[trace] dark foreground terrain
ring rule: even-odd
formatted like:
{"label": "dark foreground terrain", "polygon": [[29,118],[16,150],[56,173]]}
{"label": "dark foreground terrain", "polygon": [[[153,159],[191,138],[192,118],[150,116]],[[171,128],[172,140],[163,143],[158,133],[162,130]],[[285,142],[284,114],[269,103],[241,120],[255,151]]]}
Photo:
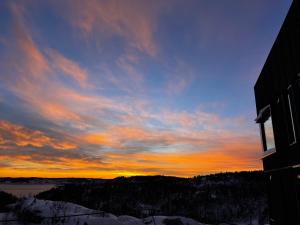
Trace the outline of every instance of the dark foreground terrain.
{"label": "dark foreground terrain", "polygon": [[160,176],[139,176],[126,178],[121,177],[110,180],[81,180],[78,182],[68,183],[64,185],[39,194],[36,197],[40,199],[71,202],[93,209],[106,211],[118,215],[131,215],[137,217],[145,217],[151,215],[172,215],[183,216],[193,218],[204,223],[213,224],[225,223],[240,221],[245,221],[249,224],[265,224],[268,220],[268,214],[264,176],[262,172],[258,171],[254,172],[223,173],[205,176],[199,176],[187,179],[183,178]]}

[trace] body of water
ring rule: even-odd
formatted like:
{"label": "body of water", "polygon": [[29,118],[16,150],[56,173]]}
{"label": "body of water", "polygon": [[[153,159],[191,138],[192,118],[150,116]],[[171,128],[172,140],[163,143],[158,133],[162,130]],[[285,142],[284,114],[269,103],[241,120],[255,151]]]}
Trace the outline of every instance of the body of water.
{"label": "body of water", "polygon": [[33,196],[41,192],[49,190],[57,185],[49,184],[0,184],[0,190],[12,194],[17,197],[24,197]]}

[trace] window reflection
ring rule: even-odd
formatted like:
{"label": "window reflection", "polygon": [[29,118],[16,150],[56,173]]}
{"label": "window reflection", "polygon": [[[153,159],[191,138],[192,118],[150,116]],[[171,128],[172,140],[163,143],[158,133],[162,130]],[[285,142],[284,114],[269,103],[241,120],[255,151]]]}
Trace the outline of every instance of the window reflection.
{"label": "window reflection", "polygon": [[272,120],[270,115],[269,117],[264,123],[265,139],[266,146],[266,150],[274,149],[275,147],[275,143],[273,129]]}

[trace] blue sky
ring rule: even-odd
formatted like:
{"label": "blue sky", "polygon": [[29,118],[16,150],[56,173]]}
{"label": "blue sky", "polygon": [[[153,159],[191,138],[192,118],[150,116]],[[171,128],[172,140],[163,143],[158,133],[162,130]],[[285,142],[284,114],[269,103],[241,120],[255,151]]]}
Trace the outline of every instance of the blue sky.
{"label": "blue sky", "polygon": [[261,169],[259,132],[253,120],[256,116],[253,87],[291,4],[290,0],[266,0],[182,1],[176,0],[156,1],[132,0],[49,1],[25,0],[21,1],[1,1],[0,6],[0,114],[0,171],[5,176],[82,177],[108,177],[158,174],[186,176],[226,171]]}

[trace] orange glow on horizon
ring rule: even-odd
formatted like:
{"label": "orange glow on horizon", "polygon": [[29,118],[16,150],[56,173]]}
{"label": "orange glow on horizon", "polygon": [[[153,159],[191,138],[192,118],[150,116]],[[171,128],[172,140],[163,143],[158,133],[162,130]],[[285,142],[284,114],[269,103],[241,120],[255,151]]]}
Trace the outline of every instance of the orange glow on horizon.
{"label": "orange glow on horizon", "polygon": [[[46,160],[40,163],[35,162],[32,166],[36,167],[31,169],[0,168],[1,177],[30,177],[34,176],[41,177],[73,177],[96,178],[114,178],[120,176],[151,175],[166,175],[182,177],[192,177],[198,175],[222,172],[231,172],[247,170],[248,171],[262,169],[258,158],[247,159],[243,156],[226,154],[226,149],[230,148],[228,146],[223,150],[212,150],[211,152],[183,153],[172,154],[168,153],[162,153],[158,154],[152,153],[138,153],[131,155],[130,159],[125,154],[118,154],[106,155],[107,161],[103,163],[92,160],[88,160],[59,158],[56,163]],[[30,157],[19,156],[12,159],[6,156],[5,160],[12,161],[16,164],[22,165],[31,160]],[[236,145],[234,151],[237,152],[241,149],[242,145]],[[246,164],[250,166],[245,167]]]}

